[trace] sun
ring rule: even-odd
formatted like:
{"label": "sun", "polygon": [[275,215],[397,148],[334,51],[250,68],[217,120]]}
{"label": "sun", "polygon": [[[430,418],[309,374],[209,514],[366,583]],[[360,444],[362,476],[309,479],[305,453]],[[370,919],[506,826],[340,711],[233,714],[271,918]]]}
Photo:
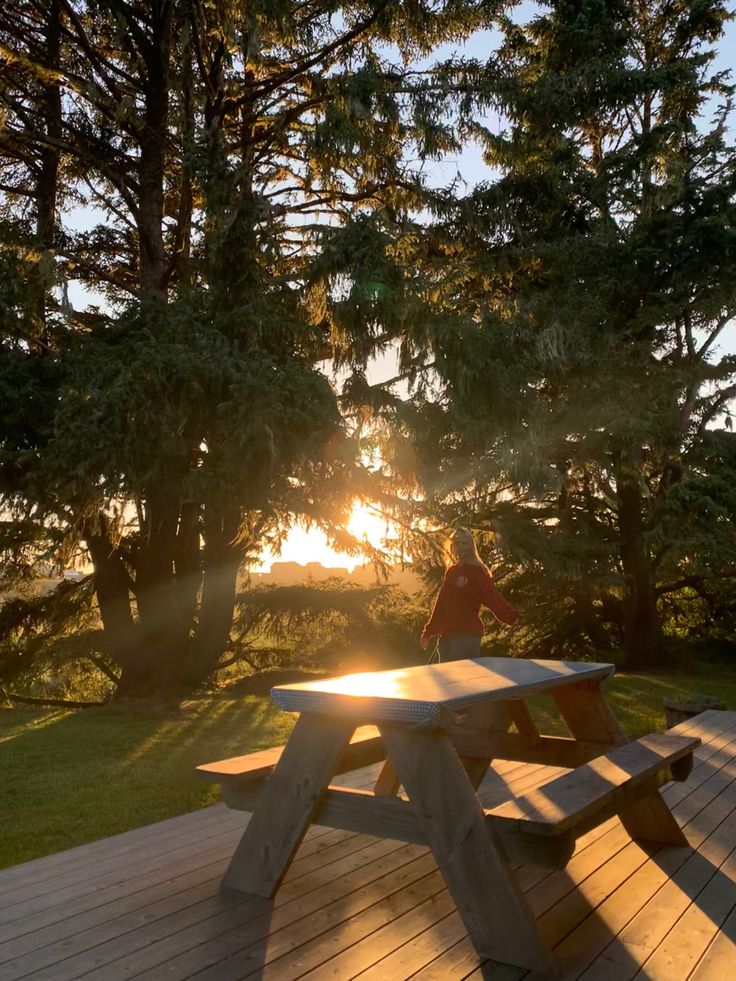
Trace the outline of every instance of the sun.
{"label": "sun", "polygon": [[365,540],[378,547],[390,533],[391,525],[378,511],[374,505],[356,501],[353,507],[347,526],[348,531],[355,537],[361,540]]}
{"label": "sun", "polygon": [[[272,562],[296,562],[302,565],[312,562],[317,562],[328,568],[345,568],[351,571],[365,561],[361,556],[353,556],[337,551],[330,546],[324,533],[316,528],[306,529],[296,525],[288,534],[279,554],[264,551],[258,568],[252,571],[266,571]],[[363,502],[356,500],[351,511],[346,527],[355,538],[367,542],[376,547],[382,547],[386,538],[395,537],[395,530],[390,522],[378,512],[377,508],[369,502]]]}

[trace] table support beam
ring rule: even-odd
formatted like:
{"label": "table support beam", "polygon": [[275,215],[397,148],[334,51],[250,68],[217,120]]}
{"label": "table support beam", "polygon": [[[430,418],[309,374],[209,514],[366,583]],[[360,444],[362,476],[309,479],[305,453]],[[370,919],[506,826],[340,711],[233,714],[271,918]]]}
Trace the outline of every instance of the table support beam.
{"label": "table support beam", "polygon": [[430,846],[474,945],[481,956],[544,972],[554,972],[554,963],[541,938],[535,920],[496,843],[494,833],[487,827],[484,813],[448,736],[442,730],[422,731],[381,724],[380,729],[388,755],[394,762],[402,783],[408,794],[419,825]]}
{"label": "table support beam", "polygon": [[258,804],[230,862],[223,881],[225,887],[267,898],[275,893],[306,831],[355,728],[355,721],[306,713],[300,716],[275,768],[264,787]]}
{"label": "table support beam", "polygon": [[[630,739],[605,700],[599,685],[595,682],[582,682],[553,690],[553,697],[573,736],[582,740],[596,740],[613,746],[627,743]],[[657,791],[619,810],[619,818],[631,837],[636,840],[679,846],[688,846],[688,842],[671,811]]]}
{"label": "table support beam", "polygon": [[[492,702],[468,707],[461,715],[459,725],[450,735],[474,790],[478,790],[486,775],[495,755],[490,745],[493,735],[506,735],[513,722],[513,718],[509,702]],[[466,741],[466,745],[463,749],[455,740],[462,741],[463,736],[470,737]]]}
{"label": "table support beam", "polygon": [[374,789],[374,794],[378,797],[396,797],[400,788],[400,781],[395,767],[391,759],[387,757],[384,762],[375,784]]}

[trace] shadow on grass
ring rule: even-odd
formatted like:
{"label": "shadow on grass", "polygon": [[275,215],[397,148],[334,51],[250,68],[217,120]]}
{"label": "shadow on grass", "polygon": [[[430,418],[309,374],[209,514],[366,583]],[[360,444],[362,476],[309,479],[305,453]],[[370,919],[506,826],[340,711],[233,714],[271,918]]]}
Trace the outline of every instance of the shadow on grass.
{"label": "shadow on grass", "polygon": [[233,697],[228,694],[177,704],[149,702],[129,703],[79,711],[41,712],[22,709],[0,714],[0,769],[3,774],[4,830],[0,840],[0,868],[199,808],[218,799],[218,790],[195,776],[195,765],[284,742],[292,725],[292,717],[279,711],[269,701],[254,697]]}

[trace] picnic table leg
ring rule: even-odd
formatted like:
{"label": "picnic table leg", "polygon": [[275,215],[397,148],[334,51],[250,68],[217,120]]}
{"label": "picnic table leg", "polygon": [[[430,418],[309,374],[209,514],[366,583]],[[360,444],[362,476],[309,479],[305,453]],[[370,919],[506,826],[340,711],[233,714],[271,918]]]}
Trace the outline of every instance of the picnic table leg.
{"label": "picnic table leg", "polygon": [[[514,720],[511,702],[493,702],[469,706],[462,714],[462,722],[459,727],[459,731],[474,732],[486,735],[492,732],[508,732]],[[489,757],[474,757],[461,755],[460,757],[474,790],[478,790],[493,760]]]}
{"label": "picnic table leg", "polygon": [[349,742],[356,725],[346,720],[305,713],[300,716],[268,781],[227,869],[223,882],[223,886],[266,898],[274,894],[287,870],[306,831],[323,792],[329,783],[341,754]]}
{"label": "picnic table leg", "polygon": [[540,741],[540,733],[534,720],[525,702],[517,699],[515,700],[510,700],[506,703],[510,712],[519,734],[529,745],[538,745]]}
{"label": "picnic table leg", "polygon": [[[555,689],[553,693],[556,703],[572,734],[576,738],[601,742],[603,752],[607,746],[624,744],[631,741],[606,701],[598,684],[590,681]],[[688,846],[688,841],[661,795],[656,790],[637,802],[621,809],[618,816],[632,839],[679,846]]]}
{"label": "picnic table leg", "polygon": [[540,936],[536,922],[486,822],[484,813],[449,737],[444,731],[408,730],[399,726],[379,725],[387,752],[394,761],[419,823],[479,956],[547,973],[555,970],[552,958]]}

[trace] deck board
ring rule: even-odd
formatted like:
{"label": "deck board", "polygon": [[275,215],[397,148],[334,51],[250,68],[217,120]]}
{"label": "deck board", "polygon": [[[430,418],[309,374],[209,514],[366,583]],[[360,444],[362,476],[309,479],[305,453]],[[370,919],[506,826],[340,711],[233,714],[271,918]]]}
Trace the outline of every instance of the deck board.
{"label": "deck board", "polygon": [[[322,828],[310,829],[283,884],[272,901],[220,890],[221,875],[249,816],[216,806],[0,871],[0,977],[5,980],[61,981],[82,978],[103,981],[179,979],[341,979],[360,977],[368,981],[387,979],[517,981],[533,976],[520,969],[479,962],[428,848]],[[547,942],[553,945],[564,979],[587,981],[624,981],[632,978],[724,981],[736,955],[736,712],[709,711],[676,730],[702,738],[689,780],[668,786],[662,791],[693,848],[657,847],[647,851],[632,842],[616,818],[582,837],[568,866],[559,872],[523,866],[516,873]],[[540,785],[564,770],[536,765],[500,762],[484,781],[481,793],[487,807]],[[345,786],[368,787],[376,772],[375,766],[339,778]]]}

